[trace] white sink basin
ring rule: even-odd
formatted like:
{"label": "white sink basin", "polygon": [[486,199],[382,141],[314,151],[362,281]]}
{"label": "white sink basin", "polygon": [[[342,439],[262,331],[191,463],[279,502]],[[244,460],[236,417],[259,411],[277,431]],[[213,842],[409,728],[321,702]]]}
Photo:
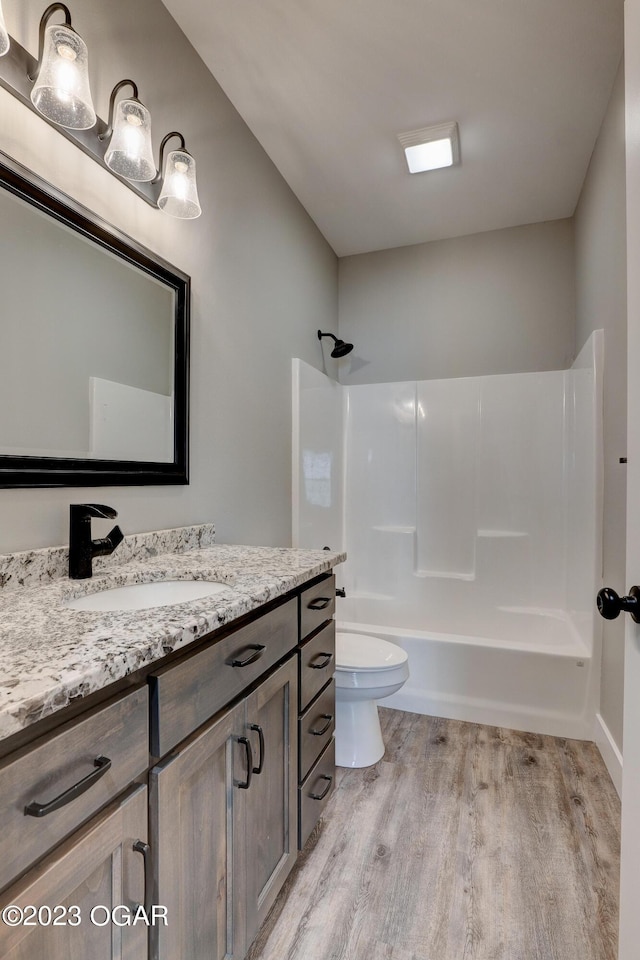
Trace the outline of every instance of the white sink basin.
{"label": "white sink basin", "polygon": [[80,597],[65,601],[64,606],[76,610],[101,612],[141,610],[173,605],[211,596],[230,588],[228,584],[214,581],[194,580],[167,580],[142,583],[138,583],[106,589]]}

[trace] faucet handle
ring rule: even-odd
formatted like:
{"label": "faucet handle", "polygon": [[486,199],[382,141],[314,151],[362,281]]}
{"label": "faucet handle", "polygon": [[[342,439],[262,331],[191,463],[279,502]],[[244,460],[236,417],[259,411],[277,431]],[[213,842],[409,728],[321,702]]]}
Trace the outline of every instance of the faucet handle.
{"label": "faucet handle", "polygon": [[71,515],[74,516],[92,518],[113,519],[117,517],[117,512],[114,508],[101,504],[70,504]]}
{"label": "faucet handle", "polygon": [[107,537],[91,540],[91,552],[93,557],[110,555],[124,539],[124,535],[119,526],[115,526],[107,535]]}

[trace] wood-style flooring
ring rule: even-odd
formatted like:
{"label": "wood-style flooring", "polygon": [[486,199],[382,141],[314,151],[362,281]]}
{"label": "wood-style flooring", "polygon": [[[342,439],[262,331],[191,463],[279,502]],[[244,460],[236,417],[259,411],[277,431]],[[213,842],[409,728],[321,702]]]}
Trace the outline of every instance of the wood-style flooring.
{"label": "wood-style flooring", "polygon": [[616,960],[617,930],[620,804],[595,744],[429,717],[380,708],[386,754],[376,766],[360,770],[338,770],[337,789],[250,952],[250,960]]}

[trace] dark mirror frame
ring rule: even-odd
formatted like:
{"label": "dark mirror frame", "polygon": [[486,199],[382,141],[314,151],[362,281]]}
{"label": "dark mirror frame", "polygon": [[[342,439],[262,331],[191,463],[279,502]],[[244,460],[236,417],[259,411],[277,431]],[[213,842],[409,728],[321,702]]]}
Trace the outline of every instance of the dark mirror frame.
{"label": "dark mirror frame", "polygon": [[174,353],[174,461],[166,463],[25,456],[0,456],[0,488],[180,484],[188,484],[189,422],[189,346],[190,324],[190,277],[165,261],[0,151],[0,186],[110,252],[158,280],[175,291]]}

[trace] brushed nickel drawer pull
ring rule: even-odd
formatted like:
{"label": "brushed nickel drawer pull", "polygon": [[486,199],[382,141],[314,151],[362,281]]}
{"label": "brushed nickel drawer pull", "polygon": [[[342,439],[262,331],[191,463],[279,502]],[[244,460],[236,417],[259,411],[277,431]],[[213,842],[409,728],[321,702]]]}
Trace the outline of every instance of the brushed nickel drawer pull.
{"label": "brushed nickel drawer pull", "polygon": [[257,661],[262,656],[265,649],[266,649],[265,645],[259,644],[252,644],[242,649],[254,651],[249,657],[243,660],[237,659],[237,654],[232,654],[230,659],[226,661],[227,665],[231,665],[233,667],[244,667]]}
{"label": "brushed nickel drawer pull", "polygon": [[331,787],[333,779],[333,776],[321,775],[319,779],[328,781],[326,786],[322,793],[318,794],[310,792],[309,796],[311,799],[320,801],[326,797]]}
{"label": "brushed nickel drawer pull", "polygon": [[309,730],[310,734],[317,736],[322,736],[327,732],[330,727],[333,720],[333,715],[325,714],[321,714],[319,718],[324,720],[325,718],[326,722],[320,730],[312,729]]}
{"label": "brushed nickel drawer pull", "polygon": [[95,770],[57,797],[47,803],[42,804],[34,801],[25,806],[24,814],[32,817],[41,818],[57,810],[71,802],[85,792],[103,776],[107,773],[112,763],[111,759],[100,755],[94,761]]}
{"label": "brushed nickel drawer pull", "polygon": [[253,774],[253,758],[251,745],[249,739],[246,737],[242,736],[236,738],[238,743],[240,743],[245,747],[247,767],[247,774],[245,782],[236,781],[236,785],[240,789],[249,789]]}
{"label": "brushed nickel drawer pull", "polygon": [[257,767],[253,767],[253,772],[257,775],[261,774],[264,766],[265,748],[265,742],[263,728],[258,724],[253,723],[248,726],[252,730],[258,732],[260,753],[258,765]]}
{"label": "brushed nickel drawer pull", "polygon": [[[309,662],[308,666],[312,669],[323,669],[330,663],[333,658],[333,653],[326,652],[323,652],[316,654],[312,661]],[[314,663],[313,660],[317,660],[319,658],[325,658],[322,662]]]}
{"label": "brushed nickel drawer pull", "polygon": [[149,844],[140,840],[136,840],[133,845],[133,850],[140,853],[143,857],[144,869],[144,908],[148,916],[151,912],[152,900],[152,888],[153,878]]}
{"label": "brushed nickel drawer pull", "polygon": [[331,602],[331,597],[318,597],[308,603],[308,609],[315,610],[322,610],[327,608]]}

